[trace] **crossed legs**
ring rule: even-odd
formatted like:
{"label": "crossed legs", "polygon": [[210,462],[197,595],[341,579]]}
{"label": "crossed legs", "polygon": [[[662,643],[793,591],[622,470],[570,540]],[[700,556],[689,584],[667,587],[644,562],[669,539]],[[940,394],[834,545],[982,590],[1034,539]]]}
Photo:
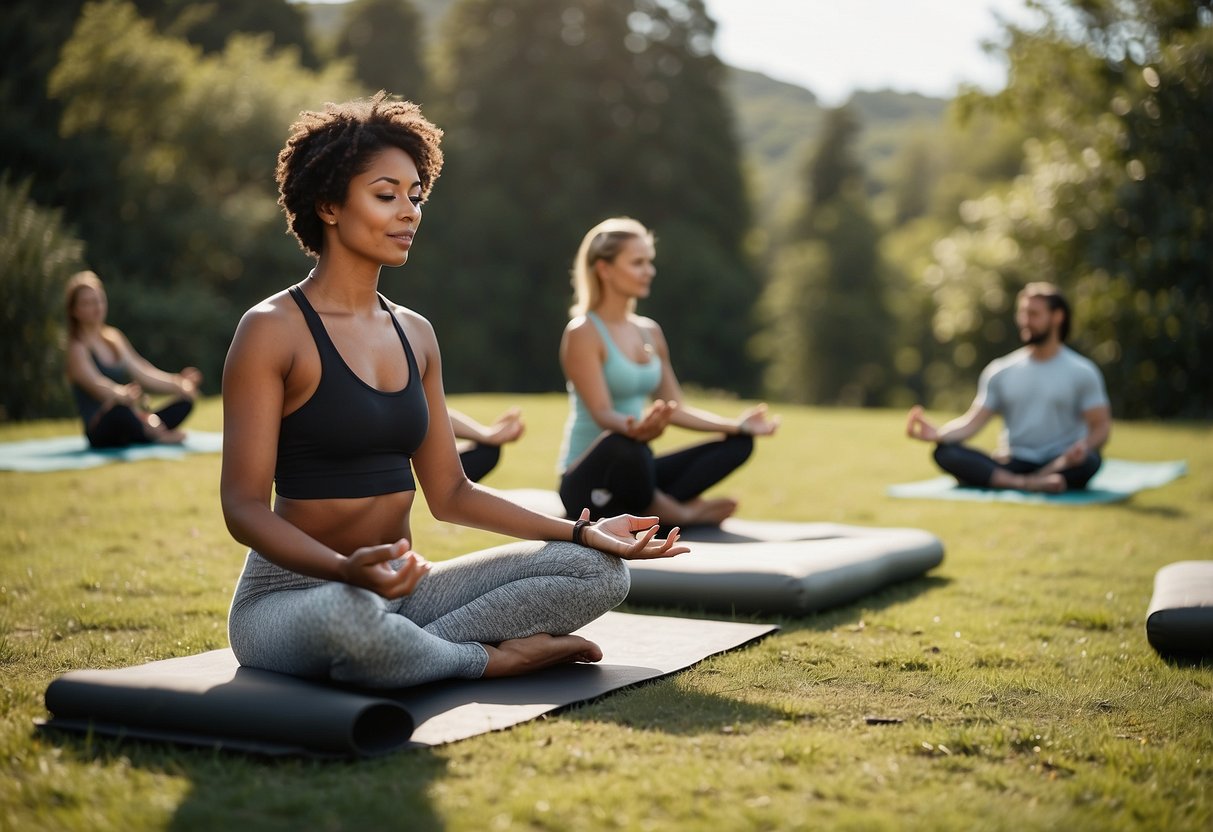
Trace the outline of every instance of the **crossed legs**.
{"label": "crossed legs", "polygon": [[1098,453],[1091,452],[1075,466],[1063,467],[1056,461],[1044,465],[1015,458],[1001,462],[978,450],[960,444],[936,445],[933,457],[940,468],[955,477],[963,485],[992,488],[1007,488],[1033,491],[1058,492],[1084,488],[1101,466],[1102,460]]}
{"label": "crossed legs", "polygon": [[325,678],[372,687],[402,687],[450,677],[472,678],[523,671],[559,661],[601,658],[593,643],[567,635],[621,603],[629,589],[629,574],[621,559],[566,542],[519,542],[437,563],[410,596],[392,602],[364,589],[340,583],[299,579],[252,554],[233,601],[228,627],[232,648],[241,664],[309,678]]}

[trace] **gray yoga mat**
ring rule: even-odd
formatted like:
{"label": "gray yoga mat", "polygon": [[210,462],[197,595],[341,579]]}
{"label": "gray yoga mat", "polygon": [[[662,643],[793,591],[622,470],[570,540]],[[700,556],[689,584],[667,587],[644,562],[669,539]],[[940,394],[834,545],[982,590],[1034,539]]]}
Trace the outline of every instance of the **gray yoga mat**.
{"label": "gray yoga mat", "polygon": [[915,529],[870,529],[829,524],[797,524],[806,527],[817,526],[820,536],[808,539],[737,542],[694,542],[691,553],[667,560],[630,561],[631,587],[627,600],[629,604],[677,607],[721,611],[802,615],[845,605],[893,584],[920,576],[943,561],[944,550],[941,541],[930,533]]}
{"label": "gray yoga mat", "polygon": [[99,450],[90,448],[84,436],[68,436],[0,443],[0,470],[28,472],[46,472],[92,468],[117,462],[129,462],[150,459],[181,459],[190,454],[220,452],[222,447],[222,433],[189,430],[182,444],[156,444],[129,446],[125,448]]}
{"label": "gray yoga mat", "polygon": [[1007,489],[991,489],[959,485],[952,476],[943,476],[917,482],[889,486],[887,492],[890,497],[944,500],[1017,503],[1067,506],[1112,503],[1122,501],[1143,489],[1159,487],[1175,480],[1187,472],[1187,464],[1182,460],[1148,462],[1117,459],[1105,459],[1100,469],[1085,489],[1068,491],[1056,495]]}
{"label": "gray yoga mat", "polygon": [[557,709],[682,670],[714,654],[739,647],[779,629],[775,626],[610,612],[578,631],[601,646],[605,658],[598,664],[565,664],[524,676],[483,680],[451,680],[392,691],[356,690],[239,666],[228,648],[121,669],[71,671],[50,683],[44,697],[52,718],[39,724],[43,730],[69,730],[274,755],[305,755],[325,757],[374,756],[401,749],[444,744],[531,720]]}
{"label": "gray yoga mat", "polygon": [[1148,609],[1146,621],[1147,638],[1152,647],[1164,658],[1193,661],[1213,659],[1213,560],[1200,561],[1180,561],[1163,567],[1156,573],[1153,593]]}

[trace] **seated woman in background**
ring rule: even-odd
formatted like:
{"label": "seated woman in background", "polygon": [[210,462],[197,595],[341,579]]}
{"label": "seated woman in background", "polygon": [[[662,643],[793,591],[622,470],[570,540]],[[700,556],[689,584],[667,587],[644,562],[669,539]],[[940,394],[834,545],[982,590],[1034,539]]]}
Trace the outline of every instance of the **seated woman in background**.
{"label": "seated woman in background", "polygon": [[497,418],[491,426],[483,425],[465,414],[448,406],[448,413],[456,440],[466,440],[459,443],[460,459],[468,479],[477,483],[496,467],[500,459],[502,445],[515,441],[521,437],[525,429],[519,408],[510,408]]}
{"label": "seated woman in background", "polygon": [[[572,633],[622,602],[630,586],[623,559],[665,557],[685,552],[675,528],[661,540],[654,517],[620,516],[593,522],[583,515],[573,522],[529,510],[469,481],[460,462],[444,391],[440,346],[429,320],[379,294],[381,269],[406,264],[422,218],[422,206],[441,169],[440,130],[423,117],[417,105],[380,95],[301,114],[278,158],[276,177],[289,228],[317,266],[307,277],[250,308],[242,317],[229,348],[223,379],[224,439],[220,490],[224,517],[233,536],[250,549],[230,607],[228,632],[232,650],[242,665],[310,678],[324,678],[372,687],[402,687],[440,679],[511,676],[562,662],[601,660],[600,647]],[[420,485],[433,518],[524,539],[432,564],[416,550],[410,518]]]}
{"label": "seated woman in background", "polygon": [[[779,418],[768,417],[765,403],[746,410],[734,420],[686,405],[661,327],[652,319],[635,314],[637,300],[648,296],[654,273],[655,238],[643,224],[628,218],[611,218],[590,229],[580,245],[573,268],[575,303],[560,345],[560,359],[567,381],[570,405],[560,458],[560,496],[569,516],[588,505],[592,516],[637,512],[658,516],[662,523],[679,525],[718,524],[736,511],[737,501],[727,497],[707,498],[700,496],[749,459],[754,437],[774,434]],[[670,424],[694,431],[725,434],[723,438],[655,457],[649,446]]]}
{"label": "seated woman in background", "polygon": [[[190,413],[202,379],[199,369],[187,367],[174,374],[160,370],[135,351],[121,331],[106,324],[107,298],[102,282],[93,271],[82,271],[68,280],[65,295],[68,329],[67,352],[67,373],[90,447],[115,448],[138,444],[182,442],[186,435],[178,428]],[[174,399],[154,413],[143,404],[147,393],[168,394]]]}

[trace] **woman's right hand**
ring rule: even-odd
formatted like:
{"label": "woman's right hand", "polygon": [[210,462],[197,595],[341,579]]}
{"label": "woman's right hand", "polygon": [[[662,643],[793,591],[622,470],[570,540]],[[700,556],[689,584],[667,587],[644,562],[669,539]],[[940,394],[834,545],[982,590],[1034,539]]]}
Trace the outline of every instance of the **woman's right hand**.
{"label": "woman's right hand", "polygon": [[657,399],[649,406],[639,419],[629,416],[627,420],[626,435],[633,440],[646,443],[652,441],[661,436],[670,423],[673,414],[677,407],[677,403]]}
{"label": "woman's right hand", "polygon": [[116,392],[116,402],[121,405],[133,408],[137,407],[141,404],[143,397],[143,390],[139,384],[132,382],[127,384],[119,386]]}
{"label": "woman's right hand", "polygon": [[911,438],[926,442],[936,442],[940,439],[937,429],[924,417],[924,410],[920,405],[915,405],[909,411],[907,417],[906,434]]}
{"label": "woman's right hand", "polygon": [[388,599],[396,599],[412,593],[419,582],[431,570],[431,564],[418,553],[410,549],[410,542],[403,538],[394,543],[363,547],[356,550],[341,563],[341,580],[346,583],[370,590]]}

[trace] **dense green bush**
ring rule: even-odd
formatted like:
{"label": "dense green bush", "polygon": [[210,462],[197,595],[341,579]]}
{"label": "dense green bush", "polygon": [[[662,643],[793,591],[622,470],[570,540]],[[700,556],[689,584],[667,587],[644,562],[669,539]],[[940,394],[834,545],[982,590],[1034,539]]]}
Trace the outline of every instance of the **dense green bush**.
{"label": "dense green bush", "polygon": [[29,181],[14,185],[5,178],[0,184],[0,361],[0,421],[69,413],[70,407],[63,373],[62,344],[64,326],[62,291],[67,278],[81,267],[84,246],[63,223],[60,211],[43,208],[29,199]]}

